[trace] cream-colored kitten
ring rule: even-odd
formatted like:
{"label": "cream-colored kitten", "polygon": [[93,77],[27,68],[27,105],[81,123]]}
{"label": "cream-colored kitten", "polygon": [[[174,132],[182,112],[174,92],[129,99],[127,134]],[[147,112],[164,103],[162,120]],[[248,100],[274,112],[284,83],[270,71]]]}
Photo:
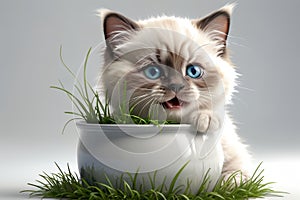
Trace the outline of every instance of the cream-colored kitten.
{"label": "cream-colored kitten", "polygon": [[[246,178],[248,174],[247,168],[250,158],[249,154],[237,135],[233,124],[225,109],[227,104],[231,103],[231,99],[236,83],[237,74],[230,60],[226,44],[230,23],[230,18],[233,6],[229,5],[201,19],[191,20],[185,18],[171,17],[164,16],[141,21],[134,21],[118,13],[106,10],[101,10],[106,46],[104,55],[105,61],[103,68],[102,83],[110,98],[115,100],[120,83],[126,83],[126,87],[129,105],[132,113],[141,117],[149,117],[153,107],[159,110],[159,116],[173,121],[192,124],[196,127],[199,134],[215,134],[221,132],[221,141],[224,154],[224,159],[222,174],[228,177],[233,171],[241,170]],[[113,107],[118,108],[118,104],[112,103]]]}

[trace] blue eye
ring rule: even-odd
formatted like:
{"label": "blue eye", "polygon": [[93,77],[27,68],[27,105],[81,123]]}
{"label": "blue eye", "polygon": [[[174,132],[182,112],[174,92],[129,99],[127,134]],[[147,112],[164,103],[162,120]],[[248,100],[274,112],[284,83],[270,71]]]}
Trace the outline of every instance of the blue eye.
{"label": "blue eye", "polygon": [[162,74],[161,72],[161,68],[157,66],[150,65],[144,69],[144,73],[147,78],[154,80],[160,78],[161,74]]}
{"label": "blue eye", "polygon": [[203,70],[200,66],[196,65],[189,65],[188,67],[187,65],[186,74],[187,75],[192,78],[196,79],[197,78],[201,78],[203,75]]}

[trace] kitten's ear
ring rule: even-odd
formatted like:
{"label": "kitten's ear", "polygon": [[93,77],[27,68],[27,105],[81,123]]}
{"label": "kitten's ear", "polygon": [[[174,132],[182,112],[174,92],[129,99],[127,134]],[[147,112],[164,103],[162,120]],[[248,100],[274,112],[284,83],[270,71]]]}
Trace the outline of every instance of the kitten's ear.
{"label": "kitten's ear", "polygon": [[232,11],[235,6],[235,4],[232,4],[225,6],[219,10],[199,20],[194,20],[193,22],[196,26],[196,27],[209,34],[213,40],[217,41],[218,49],[218,55],[220,56],[224,56],[226,52],[226,45],[227,37],[229,32],[230,24],[230,18]]}
{"label": "kitten's ear", "polygon": [[122,42],[122,36],[124,40],[125,38],[124,37],[125,33],[129,33],[139,28],[138,24],[137,23],[118,13],[105,9],[101,9],[100,12],[99,11],[103,24],[103,29],[106,42],[109,43],[110,47],[113,48]]}

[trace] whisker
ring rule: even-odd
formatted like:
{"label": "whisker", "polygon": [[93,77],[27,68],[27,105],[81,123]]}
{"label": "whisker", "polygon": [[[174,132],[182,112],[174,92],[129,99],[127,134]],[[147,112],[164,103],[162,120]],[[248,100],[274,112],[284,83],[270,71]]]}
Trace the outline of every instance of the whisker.
{"label": "whisker", "polygon": [[256,91],[253,89],[241,86],[235,86],[238,88],[249,91],[254,92]]}
{"label": "whisker", "polygon": [[142,103],[146,100],[151,99],[149,98],[153,98],[153,95],[150,95],[146,94],[144,95],[135,97],[130,99],[129,102],[130,103],[136,103],[132,106],[136,106],[140,104],[141,103]]}
{"label": "whisker", "polygon": [[131,107],[136,107],[141,104],[144,104],[140,110],[138,114],[138,115],[142,115],[141,114],[149,105],[150,103],[150,107],[154,102],[158,102],[158,99],[162,98],[162,95],[159,95],[159,93],[151,93],[153,94],[148,95],[150,94],[142,95],[138,96],[131,99],[130,98],[130,103],[131,103],[135,104]]}
{"label": "whisker", "polygon": [[153,89],[147,88],[140,88],[136,87],[138,88],[132,88],[136,90],[147,91],[152,91],[156,92],[157,91],[162,91],[159,89],[151,88]]}
{"label": "whisker", "polygon": [[[144,104],[144,105],[141,109],[138,114],[140,117],[141,114],[148,105],[149,103],[151,107],[151,105],[153,101],[154,103],[155,99],[151,99],[151,100]],[[148,113],[149,115],[149,111],[148,109]]]}
{"label": "whisker", "polygon": [[144,98],[144,97],[151,98],[152,96],[152,94],[145,94],[137,96],[131,98],[130,100],[134,100]]}

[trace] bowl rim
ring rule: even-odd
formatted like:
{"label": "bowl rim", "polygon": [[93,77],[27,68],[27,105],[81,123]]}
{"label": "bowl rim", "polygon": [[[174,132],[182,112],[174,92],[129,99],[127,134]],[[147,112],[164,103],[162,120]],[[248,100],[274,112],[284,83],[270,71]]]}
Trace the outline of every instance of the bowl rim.
{"label": "bowl rim", "polygon": [[76,120],[76,122],[75,122],[77,127],[101,127],[106,128],[111,127],[115,128],[119,127],[130,128],[149,128],[153,127],[166,128],[189,128],[193,126],[190,124],[163,124],[159,125],[149,124],[112,124],[105,124],[93,123],[89,123],[84,120]]}

